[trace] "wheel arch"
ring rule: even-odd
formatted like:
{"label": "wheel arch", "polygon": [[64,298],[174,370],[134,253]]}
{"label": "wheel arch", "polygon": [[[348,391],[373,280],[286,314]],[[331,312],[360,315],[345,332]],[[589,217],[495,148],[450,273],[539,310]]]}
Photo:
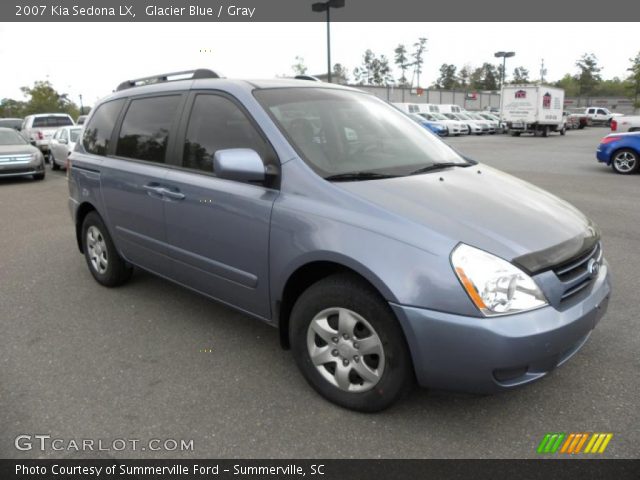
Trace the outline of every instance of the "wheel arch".
{"label": "wheel arch", "polygon": [[97,211],[94,205],[89,202],[84,202],[78,206],[75,217],[75,221],[76,239],[79,251],[82,253],[84,253],[82,242],[82,227],[84,220],[88,214],[92,211]]}
{"label": "wheel arch", "polygon": [[289,349],[289,320],[292,309],[296,301],[303,292],[313,284],[331,275],[338,273],[345,273],[354,275],[367,284],[386,301],[394,301],[395,297],[387,286],[372,272],[362,265],[339,259],[331,259],[327,260],[310,260],[296,267],[288,276],[275,302],[275,319],[279,328],[281,348]]}

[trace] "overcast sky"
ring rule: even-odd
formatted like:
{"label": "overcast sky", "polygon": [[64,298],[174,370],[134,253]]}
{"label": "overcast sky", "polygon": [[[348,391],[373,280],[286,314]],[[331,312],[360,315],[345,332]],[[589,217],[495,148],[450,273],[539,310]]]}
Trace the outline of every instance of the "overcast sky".
{"label": "overcast sky", "polygon": [[[0,98],[23,99],[19,87],[47,78],[58,91],[69,93],[76,104],[81,93],[86,106],[109,93],[123,80],[159,73],[204,67],[215,69],[232,78],[271,78],[276,75],[291,74],[295,56],[302,56],[311,74],[326,72],[326,23],[250,23],[42,23],[36,24],[0,23]],[[391,59],[399,42],[411,47],[418,37],[428,37],[422,85],[427,86],[436,80],[441,63],[478,66],[485,62],[498,62],[492,55],[497,50],[514,50],[517,56],[507,60],[507,74],[511,75],[514,67],[522,65],[529,70],[531,78],[539,78],[540,62],[544,58],[548,80],[557,80],[567,72],[575,73],[575,60],[587,51],[598,56],[604,78],[628,76],[629,59],[638,53],[640,46],[636,36],[640,23],[384,23],[332,23],[332,63],[342,63],[351,71],[360,64],[363,52],[368,48]],[[632,39],[622,43],[621,38]]]}

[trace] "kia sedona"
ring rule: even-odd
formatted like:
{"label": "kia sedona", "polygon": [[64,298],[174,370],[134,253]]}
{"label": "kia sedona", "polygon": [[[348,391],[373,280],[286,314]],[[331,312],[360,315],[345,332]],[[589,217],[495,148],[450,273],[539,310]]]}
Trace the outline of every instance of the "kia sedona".
{"label": "kia sedona", "polygon": [[125,81],[91,111],[69,163],[69,201],[77,243],[96,282],[110,288],[126,283],[135,267],[163,277],[278,328],[282,346],[289,349],[308,385],[333,403],[359,411],[380,411],[397,401],[415,385],[446,390],[483,393],[507,391],[545,377],[581,349],[606,311],[611,291],[609,267],[604,257],[600,229],[570,204],[526,182],[466,158],[403,113],[372,95],[349,87],[297,79],[228,80],[207,69]]}

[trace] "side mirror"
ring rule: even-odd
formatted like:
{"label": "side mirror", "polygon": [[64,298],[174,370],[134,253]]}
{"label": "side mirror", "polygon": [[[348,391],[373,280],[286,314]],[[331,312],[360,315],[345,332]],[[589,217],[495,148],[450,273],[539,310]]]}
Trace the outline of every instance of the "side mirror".
{"label": "side mirror", "polygon": [[215,151],[214,157],[214,171],[217,177],[230,180],[245,182],[263,182],[265,179],[265,167],[258,153],[252,149],[238,148]]}
{"label": "side mirror", "polygon": [[29,143],[33,146],[37,146],[37,144],[35,140],[31,139]]}
{"label": "side mirror", "polygon": [[57,141],[61,144],[68,144],[68,141],[65,139],[60,139]]}

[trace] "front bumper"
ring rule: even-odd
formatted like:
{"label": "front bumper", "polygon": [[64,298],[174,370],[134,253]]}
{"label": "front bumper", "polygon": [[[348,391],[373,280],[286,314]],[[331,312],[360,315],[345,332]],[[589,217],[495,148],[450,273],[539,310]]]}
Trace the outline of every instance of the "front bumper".
{"label": "front bumper", "polygon": [[0,162],[0,178],[4,178],[19,177],[42,173],[44,170],[44,164],[39,158],[28,162]]}
{"label": "front bumper", "polygon": [[549,306],[519,314],[486,318],[468,317],[395,304],[390,304],[403,328],[411,353],[418,382],[421,386],[439,389],[477,393],[492,393],[526,384],[542,378],[573,356],[585,343],[595,326],[606,312],[611,290],[608,266],[605,261],[598,277],[592,282],[588,293],[581,301],[562,311]]}
{"label": "front bumper", "polygon": [[596,157],[599,162],[604,163],[608,165],[610,165],[611,161],[611,154],[609,150],[601,147],[602,146],[599,146],[596,152]]}

